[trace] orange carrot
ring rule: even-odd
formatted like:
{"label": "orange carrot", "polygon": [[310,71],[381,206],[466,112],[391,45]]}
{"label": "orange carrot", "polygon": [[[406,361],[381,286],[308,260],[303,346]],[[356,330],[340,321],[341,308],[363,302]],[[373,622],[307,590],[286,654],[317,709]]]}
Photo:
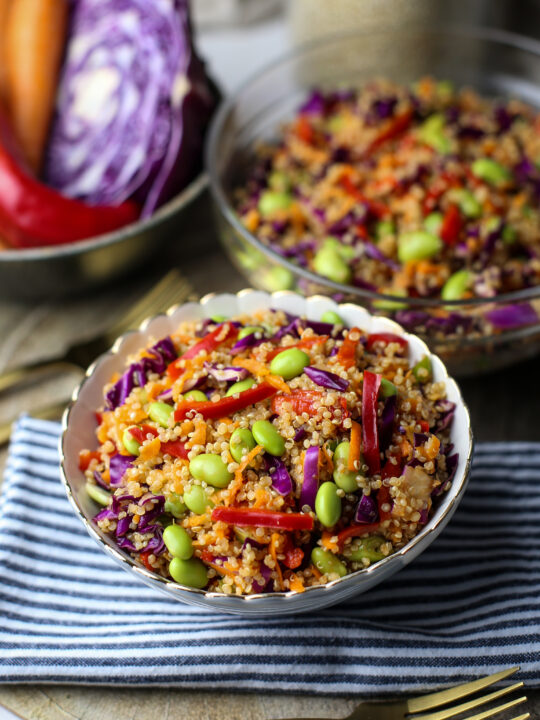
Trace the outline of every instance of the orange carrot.
{"label": "orange carrot", "polygon": [[286,394],[290,394],[291,390],[285,381],[280,377],[276,375],[267,375],[265,379],[271,385]]}
{"label": "orange carrot", "polygon": [[302,579],[297,575],[293,574],[289,580],[289,584],[290,590],[300,593],[305,591],[305,587]]}
{"label": "orange carrot", "polygon": [[227,504],[229,504],[233,502],[236,495],[242,486],[243,482],[243,471],[250,465],[252,461],[264,448],[260,445],[256,445],[244,458],[235,472],[235,476],[233,482],[229,485]]}
{"label": "orange carrot", "polygon": [[361,436],[362,432],[360,424],[354,421],[351,421],[351,425],[350,448],[348,462],[348,470],[353,471],[358,470],[361,454]]}
{"label": "orange carrot", "polygon": [[277,545],[280,541],[280,533],[272,533],[271,537],[270,548],[270,552],[273,559],[275,563],[275,567],[278,575],[279,583],[279,589],[282,590],[283,588],[283,578],[282,573],[277,556]]}
{"label": "orange carrot", "polygon": [[29,164],[37,174],[40,170],[57,93],[59,70],[65,45],[69,8],[69,0],[18,0],[11,5],[6,24],[6,61],[9,107],[15,131]]}
{"label": "orange carrot", "polygon": [[6,59],[6,25],[12,0],[0,0],[0,101],[6,101],[8,93]]}

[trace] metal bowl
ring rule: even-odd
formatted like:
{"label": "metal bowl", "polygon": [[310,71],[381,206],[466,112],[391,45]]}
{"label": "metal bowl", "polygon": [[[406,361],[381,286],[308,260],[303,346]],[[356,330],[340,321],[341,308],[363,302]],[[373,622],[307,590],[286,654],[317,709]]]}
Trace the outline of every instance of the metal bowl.
{"label": "metal bowl", "polygon": [[[188,303],[145,321],[138,330],[121,336],[110,351],[99,358],[88,369],[85,378],[76,390],[63,418],[63,430],[60,442],[61,474],[69,500],[91,536],[105,552],[130,573],[148,585],[179,601],[234,614],[264,616],[298,613],[329,606],[366,591],[386,579],[409,563],[431,544],[443,529],[458,506],[466,487],[472,452],[472,438],[469,415],[458,387],[439,358],[429,353],[427,346],[417,337],[407,333],[398,325],[389,319],[371,316],[367,311],[353,304],[338,305],[329,298],[318,296],[306,298],[291,292],[268,293],[245,289],[236,295],[224,294],[206,296],[200,303]],[[441,498],[430,521],[408,544],[394,554],[370,566],[322,586],[309,587],[303,593],[278,592],[246,596],[238,596],[189,588],[149,571],[140,563],[117,547],[112,538],[104,534],[91,520],[98,510],[85,489],[86,480],[78,465],[79,450],[96,446],[94,412],[103,403],[103,388],[114,373],[123,371],[128,356],[149,345],[151,341],[164,336],[175,330],[180,322],[223,314],[229,317],[271,307],[318,320],[327,309],[337,311],[348,326],[357,326],[369,332],[390,332],[402,335],[408,339],[411,359],[414,363],[425,355],[430,355],[435,380],[445,383],[448,398],[457,405],[451,432],[451,441],[459,455],[458,467],[451,488]]]}
{"label": "metal bowl", "polygon": [[487,96],[514,96],[540,108],[540,41],[496,30],[455,27],[433,28],[394,27],[366,32],[352,31],[319,39],[296,50],[256,74],[224,102],[213,121],[207,146],[206,161],[221,240],[231,259],[252,285],[265,290],[294,289],[307,295],[321,293],[362,305],[376,312],[383,312],[403,323],[426,341],[432,350],[443,358],[451,373],[457,376],[473,375],[497,369],[540,353],[540,285],[494,297],[444,302],[445,307],[482,323],[486,314],[495,309],[504,311],[514,305],[531,304],[537,311],[538,322],[496,331],[486,322],[484,332],[443,334],[436,324],[437,311],[441,306],[441,299],[400,298],[398,311],[395,298],[350,285],[339,284],[295,264],[261,241],[242,224],[234,209],[234,190],[242,184],[258,142],[275,139],[280,123],[290,119],[312,88],[358,87],[374,77],[385,77],[406,84],[425,74],[452,81],[457,87],[470,86]]}
{"label": "metal bowl", "polygon": [[181,235],[178,223],[186,208],[201,194],[208,184],[207,174],[202,173],[176,196],[161,207],[148,219],[138,221],[111,233],[64,245],[28,249],[0,251],[0,296],[5,298],[30,300],[59,298],[82,293],[126,274],[141,264],[167,242]]}

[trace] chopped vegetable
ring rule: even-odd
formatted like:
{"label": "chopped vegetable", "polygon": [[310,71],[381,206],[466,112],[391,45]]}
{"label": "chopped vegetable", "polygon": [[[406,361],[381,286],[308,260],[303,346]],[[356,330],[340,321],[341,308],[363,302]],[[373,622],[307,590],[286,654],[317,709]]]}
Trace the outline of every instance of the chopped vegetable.
{"label": "chopped vegetable", "polygon": [[364,373],[364,378],[362,402],[362,420],[363,442],[363,450],[364,458],[372,475],[380,471],[379,442],[377,420],[377,399],[382,376],[366,370]]}
{"label": "chopped vegetable", "polygon": [[182,421],[190,412],[195,412],[202,415],[206,419],[212,419],[226,417],[247,407],[270,397],[278,391],[268,383],[263,383],[244,391],[235,396],[227,397],[223,398],[217,402],[185,402],[178,405],[174,415],[176,421]]}
{"label": "chopped vegetable", "polygon": [[273,528],[292,531],[295,530],[313,530],[313,519],[310,515],[299,513],[290,513],[275,511],[254,509],[247,507],[215,507],[212,511],[212,520],[242,527],[258,527]]}

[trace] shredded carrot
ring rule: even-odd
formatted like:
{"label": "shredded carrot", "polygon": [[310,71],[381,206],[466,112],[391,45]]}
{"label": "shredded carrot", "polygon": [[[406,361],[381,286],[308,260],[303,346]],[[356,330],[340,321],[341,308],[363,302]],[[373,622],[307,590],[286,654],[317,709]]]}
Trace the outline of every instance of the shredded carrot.
{"label": "shredded carrot", "polygon": [[184,420],[180,425],[180,432],[182,436],[187,435],[193,431],[194,429],[194,424],[192,420]]}
{"label": "shredded carrot", "polygon": [[279,590],[283,590],[283,578],[281,570],[277,556],[277,545],[280,541],[280,533],[272,533],[271,537],[270,546],[270,552],[273,559],[275,563],[275,567],[278,575],[279,583]]}
{"label": "shredded carrot", "polygon": [[259,213],[256,209],[252,209],[247,213],[243,219],[243,222],[246,228],[251,232],[255,232],[259,225],[260,221],[260,217]]}
{"label": "shredded carrot", "polygon": [[328,531],[323,531],[321,538],[322,546],[326,549],[332,552],[339,552],[339,547],[336,541],[331,539],[336,536]]}
{"label": "shredded carrot", "polygon": [[325,468],[330,475],[333,473],[334,467],[333,459],[331,450],[326,443],[322,446],[322,451],[319,455],[319,465],[321,468]]}
{"label": "shredded carrot", "polygon": [[188,443],[186,443],[186,447],[192,447],[196,445],[205,445],[206,443],[207,426],[205,420],[200,420],[195,423],[195,429]]}
{"label": "shredded carrot", "polygon": [[161,441],[157,437],[152,440],[143,444],[140,449],[139,457],[142,461],[147,460],[154,457],[159,453],[161,446]]}
{"label": "shredded carrot", "polygon": [[131,517],[131,522],[132,522],[136,525],[138,525],[141,516],[137,515],[133,515],[132,519]]}
{"label": "shredded carrot", "polygon": [[428,459],[433,460],[438,455],[440,447],[440,441],[437,436],[432,434],[429,439],[424,446],[424,452]]}
{"label": "shredded carrot", "polygon": [[300,593],[304,592],[305,590],[304,584],[301,578],[297,574],[293,574],[289,581],[289,586],[292,591]]}
{"label": "shredded carrot", "polygon": [[267,505],[269,498],[269,494],[265,489],[261,488],[257,488],[255,491],[255,501],[252,507],[257,508],[264,507]]}
{"label": "shredded carrot", "polygon": [[270,371],[268,367],[264,364],[254,359],[250,358],[236,358],[234,362],[236,366],[242,367],[246,369],[253,374],[259,377],[270,375]]}
{"label": "shredded carrot", "polygon": [[276,375],[272,375],[270,374],[265,377],[266,382],[275,387],[286,394],[290,394],[291,390],[285,381],[280,377]]}
{"label": "shredded carrot", "polygon": [[400,449],[402,457],[409,458],[412,454],[412,446],[408,440],[404,439],[403,439],[400,445]]}
{"label": "shredded carrot", "polygon": [[244,458],[235,472],[235,476],[233,481],[229,486],[226,504],[230,505],[234,500],[236,495],[242,487],[243,481],[243,471],[250,465],[252,461],[264,448],[260,445],[256,445]]}
{"label": "shredded carrot", "polygon": [[313,565],[313,564],[309,566],[309,568],[313,574],[317,579],[320,579],[322,577],[322,573],[317,569],[315,565]]}
{"label": "shredded carrot", "polygon": [[361,456],[361,440],[362,430],[360,424],[354,421],[351,421],[350,450],[348,460],[348,470],[353,471],[358,470]]}
{"label": "shredded carrot", "polygon": [[164,384],[155,382],[156,383],[151,383],[147,390],[147,395],[149,400],[153,400],[162,392],[167,388]]}
{"label": "shredded carrot", "polygon": [[210,519],[209,515],[205,513],[201,515],[194,515],[187,518],[182,521],[182,525],[185,527],[193,527],[206,524]]}
{"label": "shredded carrot", "polygon": [[206,559],[205,563],[212,568],[218,572],[224,575],[231,577],[236,577],[236,572],[224,566],[220,565]]}

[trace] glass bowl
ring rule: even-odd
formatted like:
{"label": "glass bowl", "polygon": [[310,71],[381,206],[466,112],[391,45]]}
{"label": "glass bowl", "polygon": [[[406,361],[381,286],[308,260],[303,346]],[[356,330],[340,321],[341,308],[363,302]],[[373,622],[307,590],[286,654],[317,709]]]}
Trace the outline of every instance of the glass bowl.
{"label": "glass bowl", "polygon": [[197,303],[192,302],[171,308],[167,313],[149,318],[140,327],[119,337],[110,351],[98,358],[88,369],[63,416],[60,446],[61,476],[70,502],[90,535],[108,555],[132,575],[170,598],[216,611],[249,616],[279,616],[311,611],[336,604],[366,591],[382,582],[411,562],[433,542],[449,521],[461,500],[467,484],[472,454],[472,436],[469,413],[456,382],[449,376],[443,363],[435,355],[430,355],[435,381],[444,383],[448,399],[456,404],[450,440],[459,456],[456,472],[449,490],[441,495],[427,524],[404,546],[385,558],[365,568],[323,585],[309,587],[302,593],[289,591],[244,595],[237,595],[190,588],[150,571],[140,562],[118,547],[114,539],[102,532],[92,519],[99,508],[86,492],[86,479],[79,467],[79,451],[83,448],[96,448],[95,410],[103,404],[103,389],[113,374],[122,372],[130,356],[156,340],[175,331],[181,322],[199,320],[221,314],[231,317],[272,307],[317,321],[328,309],[337,312],[348,327],[359,327],[368,333],[391,332],[404,336],[408,342],[411,365],[430,353],[425,344],[387,318],[375,317],[357,305],[347,304],[339,305],[327,297],[317,296],[305,298],[293,292],[279,292],[272,294],[251,290],[244,290],[236,294],[210,294]]}
{"label": "glass bowl", "polygon": [[[453,82],[456,87],[471,86],[484,96],[512,96],[540,108],[540,42],[498,30],[459,28],[394,28],[364,33],[356,31],[328,37],[302,47],[255,75],[222,105],[212,124],[207,147],[206,160],[221,240],[229,256],[253,286],[269,291],[292,289],[307,295],[326,294],[337,300],[357,303],[376,313],[388,315],[423,338],[432,350],[443,358],[452,374],[458,376],[473,375],[500,368],[540,353],[540,286],[486,298],[443,302],[462,320],[457,328],[441,328],[436,315],[442,304],[440,299],[396,298],[360,288],[333,282],[291,262],[261,242],[242,225],[233,208],[232,193],[242,182],[257,142],[273,140],[280,123],[291,118],[312,87],[325,89],[360,86],[373,77],[386,77],[399,83],[409,83],[426,74]],[[498,318],[497,327],[490,321],[493,316]]]}

